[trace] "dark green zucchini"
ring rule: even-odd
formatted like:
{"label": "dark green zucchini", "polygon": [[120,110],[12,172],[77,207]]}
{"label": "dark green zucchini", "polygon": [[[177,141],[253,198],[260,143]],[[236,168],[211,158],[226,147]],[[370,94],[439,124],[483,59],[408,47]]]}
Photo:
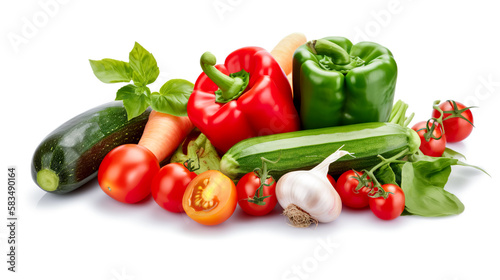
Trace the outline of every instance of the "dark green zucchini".
{"label": "dark green zucchini", "polygon": [[32,177],[39,187],[48,192],[58,193],[62,194],[75,190],[97,176],[99,165],[107,153],[114,148],[123,144],[137,143],[141,136],[151,111],[150,108],[139,116],[128,121],[126,111],[121,101],[114,101],[91,109],[67,121],[48,135],[36,149],[32,161],[31,169]]}

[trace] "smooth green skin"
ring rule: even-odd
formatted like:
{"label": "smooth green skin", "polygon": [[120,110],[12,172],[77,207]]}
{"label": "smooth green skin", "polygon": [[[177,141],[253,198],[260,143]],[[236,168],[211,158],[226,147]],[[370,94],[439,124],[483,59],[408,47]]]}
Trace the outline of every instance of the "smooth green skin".
{"label": "smooth green skin", "polygon": [[138,143],[148,119],[151,109],[147,109],[144,113],[128,121],[126,111],[121,101],[107,103],[87,111],[67,121],[48,135],[37,147],[33,156],[31,168],[32,178],[39,187],[48,192],[63,194],[75,190],[97,176],[97,172],[100,164],[105,155],[114,148],[123,144]]}
{"label": "smooth green skin", "polygon": [[339,174],[351,169],[360,170],[372,167],[380,162],[378,155],[389,158],[408,148],[408,154],[412,154],[418,151],[420,144],[420,139],[417,133],[409,128],[390,123],[373,122],[325,128],[305,130],[251,138],[241,141],[234,146],[222,157],[220,165],[222,173],[234,180],[241,178],[244,174],[251,172],[262,164],[261,157],[274,161],[279,158],[278,162],[269,166],[272,176],[277,180],[284,174],[291,171],[306,169],[311,169],[339,148],[354,154],[354,157],[344,156],[330,166],[329,172],[333,174]]}
{"label": "smooth green skin", "polygon": [[[300,46],[295,52],[293,58],[293,80],[294,104],[300,116],[303,129],[309,129],[367,122],[387,122],[390,115],[393,102],[397,76],[397,66],[392,54],[387,48],[372,42],[363,42],[353,45],[348,39],[341,37],[326,37],[325,39],[338,45],[350,54],[351,58],[359,58],[364,61],[364,65],[355,67],[344,74],[337,70],[326,70],[319,63],[320,55],[315,55],[307,45]],[[339,68],[351,68],[347,65],[335,65]]]}

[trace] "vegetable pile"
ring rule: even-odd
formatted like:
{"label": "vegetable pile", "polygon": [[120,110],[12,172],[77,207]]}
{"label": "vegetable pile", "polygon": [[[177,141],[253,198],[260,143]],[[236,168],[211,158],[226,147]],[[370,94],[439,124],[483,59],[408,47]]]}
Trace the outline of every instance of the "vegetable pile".
{"label": "vegetable pile", "polygon": [[32,176],[37,185],[45,191],[60,194],[75,190],[97,176],[102,191],[119,202],[136,203],[151,196],[162,209],[175,213],[185,213],[193,220],[204,225],[217,225],[229,219],[238,205],[247,214],[257,216],[268,215],[279,203],[291,226],[308,227],[312,224],[332,222],[341,215],[342,207],[370,209],[381,220],[391,220],[407,214],[431,217],[461,214],[465,210],[462,202],[445,188],[453,166],[459,165],[482,169],[462,162],[463,155],[446,147],[447,142],[464,141],[473,130],[472,108],[453,100],[435,101],[431,117],[408,128],[414,114],[407,115],[408,105],[400,100],[394,103],[397,74],[397,64],[391,52],[377,43],[365,42],[354,44],[344,37],[328,37],[308,42],[303,34],[294,33],[282,39],[270,53],[259,47],[243,47],[229,54],[223,64],[216,64],[216,57],[208,51],[199,58],[202,72],[194,84],[182,79],[168,80],[156,93],[148,87],[157,79],[160,71],[153,55],[136,42],[127,62],[113,59],[89,60],[96,78],[105,83],[128,83],[117,90],[115,102],[97,107],[81,114],[63,124],[44,139],[35,151],[32,162]]}

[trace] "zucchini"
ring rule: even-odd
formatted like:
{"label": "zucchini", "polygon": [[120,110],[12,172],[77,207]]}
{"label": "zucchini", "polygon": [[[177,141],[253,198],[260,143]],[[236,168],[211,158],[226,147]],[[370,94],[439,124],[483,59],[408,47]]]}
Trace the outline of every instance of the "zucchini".
{"label": "zucchini", "polygon": [[373,122],[317,129],[313,129],[251,138],[242,141],[233,146],[221,159],[220,167],[222,172],[233,180],[237,180],[247,173],[262,165],[261,157],[271,160],[280,160],[276,163],[268,166],[276,180],[284,174],[291,171],[302,169],[309,169],[315,166],[343,145],[342,149],[353,153],[355,157],[345,156],[340,159],[330,166],[329,173],[337,175],[350,169],[360,170],[371,167],[380,162],[378,154],[388,158],[408,149],[408,154],[414,153],[419,149],[420,143],[419,137],[415,131],[397,124]]}
{"label": "zucchini", "polygon": [[97,176],[97,171],[102,160],[108,152],[119,145],[138,142],[146,124],[151,109],[146,110],[143,114],[128,121],[126,111],[121,101],[114,101],[91,109],[69,120],[53,131],[39,144],[33,155],[31,169],[32,178],[39,187],[48,192],[59,193],[65,193],[75,190]]}

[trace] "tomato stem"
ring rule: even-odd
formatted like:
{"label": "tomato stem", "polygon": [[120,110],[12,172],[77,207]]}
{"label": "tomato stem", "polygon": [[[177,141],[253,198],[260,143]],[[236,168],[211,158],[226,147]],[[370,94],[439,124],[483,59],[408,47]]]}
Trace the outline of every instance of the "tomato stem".
{"label": "tomato stem", "polygon": [[[462,115],[462,113],[472,108],[476,108],[476,106],[472,106],[461,109],[460,110],[454,100],[448,100],[445,102],[449,102],[453,109],[454,110],[443,111],[439,106],[441,100],[436,100],[433,104],[433,108],[441,114],[438,118],[431,118],[426,122],[426,127],[421,129],[425,129],[428,131],[424,134],[424,138],[428,143],[431,138],[437,140],[441,139],[445,132],[444,128],[443,121],[453,118],[460,118],[465,120],[473,126],[474,126],[472,122],[470,122],[467,118]],[[437,137],[433,133],[436,128],[436,123],[440,124],[441,132],[441,136]],[[444,114],[450,114],[445,118],[443,120]]]}
{"label": "tomato stem", "polygon": [[368,195],[373,198],[378,197],[383,197],[385,200],[391,192],[386,192],[381,186],[381,185],[374,174],[375,171],[385,165],[396,162],[399,162],[401,158],[409,153],[409,149],[407,148],[397,154],[387,159],[381,155],[377,155],[382,161],[369,170],[363,170],[364,174],[363,175],[365,178],[369,176],[371,181],[373,182],[373,186],[365,185],[367,187],[373,189]]}
{"label": "tomato stem", "polygon": [[[260,180],[260,185],[258,189],[256,190],[253,198],[248,198],[247,201],[258,205],[264,205],[267,203],[263,200],[271,196],[263,196],[263,190],[264,186],[268,187],[273,185],[275,183],[275,179],[270,175],[269,174],[270,171],[267,166],[267,163],[275,164],[280,160],[281,156],[280,154],[280,156],[276,161],[272,161],[267,159],[263,157],[261,157],[262,164],[262,168],[257,168],[253,170],[256,175]],[[266,184],[266,182],[270,177],[273,180],[268,184]]]}
{"label": "tomato stem", "polygon": [[194,161],[194,160],[190,158],[191,159],[186,160],[183,164],[185,168],[189,170],[187,171],[193,172],[199,169],[200,169],[200,160],[198,156],[198,165],[196,168],[193,163]]}
{"label": "tomato stem", "polygon": [[[474,125],[472,122],[462,115],[462,113],[472,108],[477,108],[476,106],[472,106],[463,108],[464,109],[458,109],[458,107],[455,101],[453,100],[447,100],[447,102],[449,102],[453,109],[454,110],[448,111],[444,111],[444,113],[448,113],[451,114],[442,121],[447,120],[453,118],[457,118],[455,117],[461,118],[465,120],[474,127]],[[441,118],[443,116],[442,114]]]}

